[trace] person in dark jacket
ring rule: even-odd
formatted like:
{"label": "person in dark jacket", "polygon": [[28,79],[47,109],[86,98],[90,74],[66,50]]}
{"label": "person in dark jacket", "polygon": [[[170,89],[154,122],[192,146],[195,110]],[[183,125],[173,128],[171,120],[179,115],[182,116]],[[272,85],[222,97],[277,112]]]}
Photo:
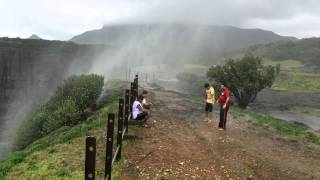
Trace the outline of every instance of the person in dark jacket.
{"label": "person in dark jacket", "polygon": [[219,126],[219,130],[226,130],[226,128],[227,116],[230,105],[230,90],[223,84],[225,83],[221,83],[220,88],[221,86],[221,94],[218,100],[218,102],[220,105],[220,117]]}

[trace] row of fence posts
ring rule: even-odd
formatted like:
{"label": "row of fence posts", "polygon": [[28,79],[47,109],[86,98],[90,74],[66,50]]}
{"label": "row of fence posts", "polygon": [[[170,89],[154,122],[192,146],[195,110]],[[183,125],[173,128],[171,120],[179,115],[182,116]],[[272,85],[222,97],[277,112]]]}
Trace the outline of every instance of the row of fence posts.
{"label": "row of fence posts", "polygon": [[[141,83],[142,81],[145,82],[154,82],[156,79],[156,72],[136,72],[136,75],[140,75],[139,76]],[[131,72],[130,68],[128,72],[127,70],[125,73],[125,80],[130,80],[131,76]],[[158,72],[157,74],[159,74]]]}
{"label": "row of fence posts", "polygon": [[[138,96],[138,75],[135,75],[134,81],[129,85],[131,85],[130,90],[128,89],[125,90],[125,96],[123,100],[123,98],[119,99],[118,119],[117,130],[117,139],[116,148],[113,156],[113,145],[114,131],[115,113],[109,113],[108,115],[107,123],[106,152],[105,167],[105,171],[104,180],[111,180],[112,165],[117,161],[121,159],[122,149],[122,142],[124,137],[128,132],[128,122],[131,117],[132,107],[133,102]],[[86,137],[85,170],[85,180],[94,180],[96,172],[95,173],[96,161],[96,137]]]}

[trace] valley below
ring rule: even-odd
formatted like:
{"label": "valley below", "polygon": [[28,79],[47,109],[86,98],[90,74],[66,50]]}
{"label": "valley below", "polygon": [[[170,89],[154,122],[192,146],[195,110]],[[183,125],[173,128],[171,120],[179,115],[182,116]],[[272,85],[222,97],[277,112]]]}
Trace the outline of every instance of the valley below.
{"label": "valley below", "polygon": [[[300,124],[309,128],[315,131],[320,132],[320,117],[310,113],[301,111],[297,111],[297,109],[301,109],[306,108],[316,109],[320,107],[320,93],[301,92],[297,92],[281,91],[269,89],[266,89],[261,92],[258,95],[255,102],[250,105],[253,110],[259,113],[266,114],[274,117],[280,119]],[[295,110],[291,108],[296,107]]]}

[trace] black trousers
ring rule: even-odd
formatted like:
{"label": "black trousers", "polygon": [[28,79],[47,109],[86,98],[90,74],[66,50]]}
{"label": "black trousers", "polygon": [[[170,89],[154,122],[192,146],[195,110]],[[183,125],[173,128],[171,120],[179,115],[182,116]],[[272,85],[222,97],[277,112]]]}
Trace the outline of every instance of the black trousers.
{"label": "black trousers", "polygon": [[226,129],[227,115],[229,108],[229,106],[226,107],[226,109],[223,109],[223,106],[220,106],[220,115],[219,128],[221,128]]}

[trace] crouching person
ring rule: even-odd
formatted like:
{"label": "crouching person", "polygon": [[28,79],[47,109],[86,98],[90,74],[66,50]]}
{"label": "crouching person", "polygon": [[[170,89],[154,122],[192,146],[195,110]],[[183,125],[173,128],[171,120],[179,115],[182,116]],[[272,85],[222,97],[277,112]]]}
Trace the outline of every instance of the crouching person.
{"label": "crouching person", "polygon": [[142,102],[144,98],[141,94],[139,97],[138,95],[138,99],[134,101],[132,109],[133,113],[132,112],[133,118],[133,119],[137,121],[141,121],[143,122],[143,126],[146,127],[150,127],[147,124],[147,120],[149,117],[148,112],[144,111],[142,106]]}

